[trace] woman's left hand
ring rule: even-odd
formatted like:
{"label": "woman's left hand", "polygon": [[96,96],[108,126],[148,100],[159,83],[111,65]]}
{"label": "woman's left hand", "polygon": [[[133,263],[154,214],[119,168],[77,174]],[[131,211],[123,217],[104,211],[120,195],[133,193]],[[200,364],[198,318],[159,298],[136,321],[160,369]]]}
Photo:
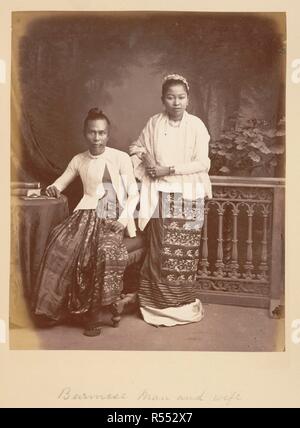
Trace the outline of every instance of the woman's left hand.
{"label": "woman's left hand", "polygon": [[162,177],[168,175],[169,175],[170,172],[169,167],[161,166],[157,165],[153,167],[147,167],[146,169],[147,173],[150,177],[154,179],[155,178]]}
{"label": "woman's left hand", "polygon": [[124,229],[124,225],[118,221],[113,221],[111,224],[111,228],[114,232],[119,233],[123,231]]}

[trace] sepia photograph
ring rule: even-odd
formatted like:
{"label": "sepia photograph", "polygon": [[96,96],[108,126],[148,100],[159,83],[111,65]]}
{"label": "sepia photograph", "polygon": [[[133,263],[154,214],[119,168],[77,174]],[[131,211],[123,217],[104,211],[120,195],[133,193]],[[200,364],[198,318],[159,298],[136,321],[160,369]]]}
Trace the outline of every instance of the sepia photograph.
{"label": "sepia photograph", "polygon": [[92,350],[285,352],[285,229],[285,168],[286,14],[282,12],[98,12],[71,12],[13,11],[12,16],[11,76],[11,201],[9,315],[10,350]]}
{"label": "sepia photograph", "polygon": [[297,282],[299,259],[298,217],[300,208],[298,126],[300,114],[299,5],[293,0],[244,1],[238,0],[173,0],[162,5],[158,0],[145,1],[93,0],[9,0],[0,6],[0,87],[1,133],[0,358],[1,373],[0,408],[99,408],[99,423],[129,422],[138,425],[156,422],[197,421],[200,408],[266,408],[299,407],[300,331],[300,289]]}

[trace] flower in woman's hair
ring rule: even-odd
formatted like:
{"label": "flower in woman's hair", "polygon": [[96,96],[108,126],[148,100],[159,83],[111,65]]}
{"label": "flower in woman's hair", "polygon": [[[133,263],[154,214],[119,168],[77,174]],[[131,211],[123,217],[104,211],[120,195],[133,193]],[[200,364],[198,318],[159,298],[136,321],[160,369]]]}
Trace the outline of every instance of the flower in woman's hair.
{"label": "flower in woman's hair", "polygon": [[163,80],[163,84],[164,83],[169,80],[178,80],[183,82],[186,86],[189,92],[189,85],[186,79],[182,76],[178,74],[171,74],[166,76],[165,76]]}

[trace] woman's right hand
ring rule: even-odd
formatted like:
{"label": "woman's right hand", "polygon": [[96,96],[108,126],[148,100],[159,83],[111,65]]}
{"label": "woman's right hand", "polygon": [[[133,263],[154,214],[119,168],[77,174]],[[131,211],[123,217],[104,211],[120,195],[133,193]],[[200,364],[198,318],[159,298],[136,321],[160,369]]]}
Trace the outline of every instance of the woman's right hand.
{"label": "woman's right hand", "polygon": [[45,194],[50,197],[52,197],[59,198],[60,196],[60,192],[56,187],[56,186],[52,185],[54,186],[50,186],[45,190]]}
{"label": "woman's right hand", "polygon": [[156,163],[153,157],[148,153],[144,153],[142,157],[142,161],[145,168],[154,167],[156,167]]}

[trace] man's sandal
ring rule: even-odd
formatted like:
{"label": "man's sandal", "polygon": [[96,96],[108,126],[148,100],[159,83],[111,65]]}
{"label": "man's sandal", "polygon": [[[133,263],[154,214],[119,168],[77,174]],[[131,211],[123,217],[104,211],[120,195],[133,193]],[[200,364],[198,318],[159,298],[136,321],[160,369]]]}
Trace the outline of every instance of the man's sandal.
{"label": "man's sandal", "polygon": [[87,324],[83,333],[85,336],[92,337],[100,335],[101,333],[102,327],[101,329],[102,323],[100,322],[97,322],[93,323]]}

